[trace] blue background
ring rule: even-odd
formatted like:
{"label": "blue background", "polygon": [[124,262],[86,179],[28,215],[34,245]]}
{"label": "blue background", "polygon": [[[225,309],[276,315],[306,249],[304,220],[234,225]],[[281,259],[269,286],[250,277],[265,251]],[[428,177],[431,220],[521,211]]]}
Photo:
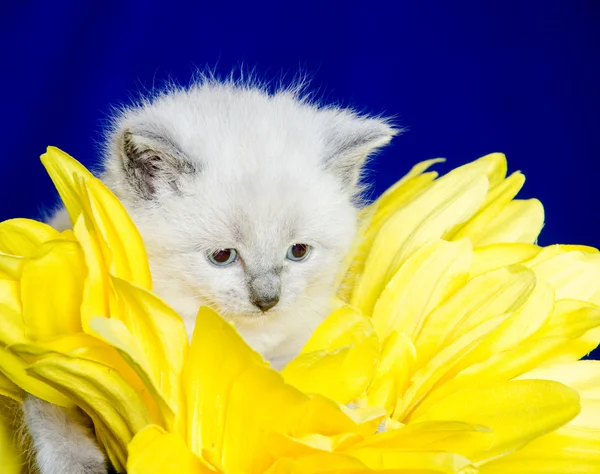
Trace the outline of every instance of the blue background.
{"label": "blue background", "polygon": [[48,144],[57,145],[88,165],[93,164],[109,106],[127,100],[132,94],[170,78],[187,83],[195,67],[211,66],[223,75],[242,64],[256,69],[263,78],[276,78],[283,72],[291,76],[301,70],[312,75],[313,85],[325,99],[356,106],[371,112],[394,114],[408,130],[374,164],[375,194],[382,191],[418,161],[442,155],[450,160],[445,170],[496,150],[507,153],[511,170],[521,169],[528,178],[522,197],[539,197],[546,207],[547,221],[540,243],[577,243],[600,246],[598,197],[600,105],[600,0],[445,1],[403,0],[384,2],[214,2],[76,1],[5,1],[0,32],[2,55],[2,97],[0,219],[17,216],[35,217],[56,198],[38,158]]}

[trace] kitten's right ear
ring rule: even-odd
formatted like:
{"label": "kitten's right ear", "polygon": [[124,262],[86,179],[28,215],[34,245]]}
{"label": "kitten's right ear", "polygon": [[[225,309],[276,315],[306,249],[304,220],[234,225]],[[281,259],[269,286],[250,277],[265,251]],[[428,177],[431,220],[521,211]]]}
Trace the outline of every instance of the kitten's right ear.
{"label": "kitten's right ear", "polygon": [[161,190],[178,191],[181,180],[186,176],[192,175],[198,171],[198,166],[190,160],[165,131],[140,127],[126,129],[120,132],[117,138],[117,147],[122,169],[128,183],[136,194],[145,199],[154,199]]}

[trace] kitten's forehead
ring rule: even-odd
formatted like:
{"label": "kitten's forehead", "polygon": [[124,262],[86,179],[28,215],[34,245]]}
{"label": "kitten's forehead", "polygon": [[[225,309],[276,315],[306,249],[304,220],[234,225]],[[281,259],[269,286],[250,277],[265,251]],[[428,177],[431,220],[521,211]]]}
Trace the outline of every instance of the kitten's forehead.
{"label": "kitten's forehead", "polygon": [[199,202],[208,202],[211,198],[215,204],[205,209],[211,220],[222,223],[223,227],[229,229],[230,236],[239,241],[253,243],[275,236],[285,240],[294,238],[313,225],[319,215],[332,200],[331,186],[326,185],[322,177],[311,173],[312,179],[307,180],[285,173],[279,175],[271,169],[271,173],[256,173],[239,176],[215,176],[216,172],[207,172],[205,176],[200,177],[195,187]]}
{"label": "kitten's forehead", "polygon": [[300,102],[291,94],[282,93],[273,97],[254,89],[235,89],[223,87],[204,87],[182,93],[169,95],[140,111],[139,121],[147,120],[160,123],[173,137],[188,156],[206,165],[223,166],[244,161],[251,165],[266,161],[292,160],[297,156],[302,156],[304,160],[316,159],[322,150],[321,133],[321,118],[314,109]]}

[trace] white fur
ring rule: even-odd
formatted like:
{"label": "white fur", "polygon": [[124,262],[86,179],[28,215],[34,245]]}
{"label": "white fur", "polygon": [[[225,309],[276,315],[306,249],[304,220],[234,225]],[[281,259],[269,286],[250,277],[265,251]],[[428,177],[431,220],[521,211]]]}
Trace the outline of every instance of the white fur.
{"label": "white fur", "polygon": [[[248,343],[279,369],[295,356],[329,311],[335,278],[342,260],[355,236],[360,169],[369,153],[389,142],[395,131],[383,120],[358,116],[348,110],[316,107],[288,88],[272,95],[257,87],[207,81],[186,90],[172,90],[132,108],[124,109],[117,117],[108,143],[103,180],[123,202],[143,237],[149,257],[155,291],[181,315],[191,336],[199,306],[208,304],[233,323]],[[53,452],[52,431],[39,429],[38,414],[51,421],[38,402],[33,410],[26,411],[42,474],[89,472],[75,467],[64,468]],[[226,267],[216,267],[208,261],[206,254],[221,248],[236,248],[241,259]],[[279,292],[279,304],[264,313],[250,302],[250,292]],[[287,248],[296,243],[310,244],[312,252],[304,262],[286,260]],[[53,220],[56,227],[65,225],[64,210]],[[82,436],[81,430],[73,428],[73,446]],[[57,425],[57,437],[65,434],[63,419]],[[99,448],[86,457],[99,458]]]}
{"label": "white fur", "polygon": [[89,421],[84,414],[80,412],[78,408],[67,409],[53,405],[33,397],[28,397],[23,404],[24,420],[32,438],[36,464],[42,474],[105,474],[107,470],[104,455],[97,446]]}

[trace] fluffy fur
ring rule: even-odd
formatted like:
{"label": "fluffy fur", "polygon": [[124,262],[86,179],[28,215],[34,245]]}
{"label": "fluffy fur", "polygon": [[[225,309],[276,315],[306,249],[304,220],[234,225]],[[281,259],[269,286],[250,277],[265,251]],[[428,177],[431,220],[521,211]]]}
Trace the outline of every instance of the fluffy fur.
{"label": "fluffy fur", "polygon": [[[174,89],[118,113],[108,140],[102,179],[123,202],[144,239],[150,262],[155,291],[181,315],[191,336],[199,306],[208,304],[233,323],[248,343],[279,369],[298,353],[312,332],[328,313],[336,275],[356,233],[360,171],[368,155],[389,142],[395,131],[385,120],[357,115],[350,110],[333,107],[319,107],[302,98],[296,89],[285,89],[272,94],[259,87],[206,80],[188,89]],[[90,474],[104,471],[104,460],[97,446],[90,451],[90,441],[76,420],[60,414],[60,409],[33,399],[24,406],[42,474]],[[236,248],[240,259],[225,267],[217,267],[208,261],[207,254],[221,248]],[[311,254],[302,262],[285,259],[289,246],[299,243],[311,245]],[[278,298],[278,304],[265,312],[254,303],[262,298]],[[52,221],[57,228],[69,226],[63,210]],[[90,460],[100,461],[90,467]]]}

